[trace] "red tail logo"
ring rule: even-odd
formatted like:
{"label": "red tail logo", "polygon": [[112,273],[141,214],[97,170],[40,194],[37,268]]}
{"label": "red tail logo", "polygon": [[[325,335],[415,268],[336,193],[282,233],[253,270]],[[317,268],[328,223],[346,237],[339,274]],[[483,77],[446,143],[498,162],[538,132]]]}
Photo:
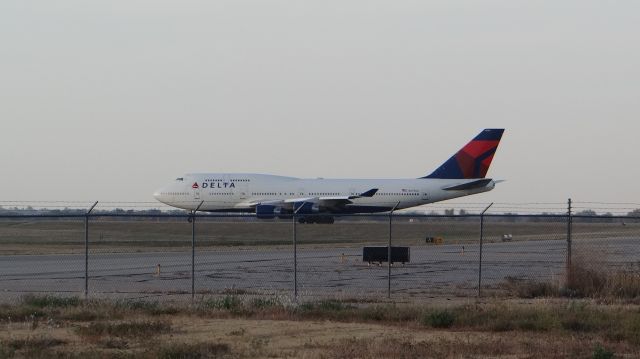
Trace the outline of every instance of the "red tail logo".
{"label": "red tail logo", "polygon": [[194,182],[192,186],[192,189],[198,189],[199,187],[198,183],[196,182]]}
{"label": "red tail logo", "polygon": [[485,178],[504,131],[504,129],[485,129],[457,153],[432,173],[424,178],[459,179]]}

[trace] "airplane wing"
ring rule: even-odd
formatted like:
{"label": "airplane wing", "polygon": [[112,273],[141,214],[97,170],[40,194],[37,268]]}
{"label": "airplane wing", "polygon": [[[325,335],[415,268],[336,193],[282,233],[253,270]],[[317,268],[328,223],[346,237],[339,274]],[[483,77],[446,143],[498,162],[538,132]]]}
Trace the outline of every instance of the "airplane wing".
{"label": "airplane wing", "polygon": [[368,198],[373,197],[378,191],[377,187],[369,190],[358,195],[344,196],[336,196],[318,197],[318,204],[330,210],[338,210],[345,207],[346,205],[354,203],[351,200],[359,198]]}
{"label": "airplane wing", "polygon": [[316,204],[329,209],[338,209],[354,202],[350,201],[359,198],[369,198],[374,196],[378,190],[376,187],[358,195],[344,196],[330,196],[308,197],[304,197],[281,200],[262,200],[249,203],[249,206],[254,207],[260,205],[268,205],[281,207],[292,211],[296,209],[301,205],[307,203]]}
{"label": "airplane wing", "polygon": [[[326,201],[348,201],[353,199],[362,198],[368,198],[372,197],[376,194],[378,190],[377,188],[374,188],[369,190],[358,195],[344,196],[331,196],[313,197],[319,200]],[[301,200],[299,199],[290,199],[285,201],[299,202]]]}

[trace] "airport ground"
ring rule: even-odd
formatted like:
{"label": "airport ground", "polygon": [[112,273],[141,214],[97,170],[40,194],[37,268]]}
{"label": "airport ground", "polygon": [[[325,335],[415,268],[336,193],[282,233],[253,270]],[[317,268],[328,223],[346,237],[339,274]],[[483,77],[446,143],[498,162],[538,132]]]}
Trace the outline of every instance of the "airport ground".
{"label": "airport ground", "polygon": [[[89,238],[92,252],[174,251],[191,246],[191,224],[184,218],[142,218],[138,220],[103,218],[91,218],[89,226]],[[0,220],[0,255],[15,254],[43,254],[84,253],[84,221],[64,219],[57,220],[30,218]],[[231,247],[253,248],[267,246],[290,246],[292,242],[292,226],[290,221],[249,221],[245,219],[229,220],[199,219],[196,226],[196,245],[200,248]],[[393,245],[424,246],[426,237],[442,237],[445,244],[477,243],[479,239],[479,217],[451,219],[441,218],[402,218],[394,219],[392,233]],[[388,225],[387,221],[346,220],[340,219],[334,225],[297,225],[297,244],[319,246],[360,246],[367,243],[388,243]],[[566,222],[561,218],[531,218],[511,223],[502,219],[498,220],[486,219],[484,238],[486,242],[499,242],[504,234],[511,234],[514,241],[520,241],[566,239]],[[640,234],[640,223],[626,223],[620,219],[609,223],[587,223],[573,222],[573,234],[575,238],[626,237]]]}
{"label": "airport ground", "polygon": [[[168,220],[122,220],[92,219],[89,229],[89,297],[94,298],[123,298],[190,299],[191,281],[191,224],[172,218]],[[291,294],[294,279],[293,266],[292,228],[289,222],[225,222],[203,220],[196,224],[195,287],[197,295],[222,294],[232,291],[258,295],[281,293]],[[393,245],[403,245],[411,248],[411,261],[404,264],[396,263],[392,268],[391,297],[398,300],[426,300],[434,298],[468,298],[476,295],[478,282],[479,226],[478,219],[414,221],[404,218],[393,224]],[[84,291],[84,223],[80,221],[32,219],[0,221],[0,302],[15,300],[26,293],[57,293],[77,296]],[[306,298],[382,298],[387,296],[387,267],[362,262],[362,246],[386,246],[388,239],[388,224],[384,222],[340,221],[333,225],[297,225],[297,279],[299,294]],[[496,295],[507,280],[559,280],[564,278],[567,250],[565,222],[496,222],[486,221],[482,282],[485,294]],[[590,262],[615,271],[636,265],[640,256],[640,224],[619,223],[574,223],[572,248],[574,257],[583,256]],[[425,237],[442,237],[443,245],[426,244]],[[506,242],[501,241],[504,234],[510,234],[512,239]]]}
{"label": "airport ground", "polygon": [[[389,224],[382,222],[357,222],[298,226],[298,280],[301,291],[300,301],[291,300],[292,267],[291,222],[196,222],[196,298],[192,303],[190,293],[191,225],[185,221],[116,221],[103,219],[90,222],[89,300],[81,300],[84,281],[84,223],[80,221],[24,220],[0,221],[0,337],[0,358],[26,357],[55,358],[126,358],[130,357],[199,358],[299,357],[310,358],[426,358],[539,358],[633,358],[640,357],[640,278],[637,274],[640,228],[636,223],[574,223],[573,234],[573,284],[559,283],[566,278],[566,223],[558,221],[532,223],[486,222],[483,270],[483,299],[476,299],[479,221],[397,221],[393,227],[393,244],[411,246],[411,262],[392,266],[392,300],[385,299],[387,268],[362,262],[361,253],[363,245],[387,245]],[[425,237],[443,237],[444,245],[426,244]],[[512,240],[503,242],[503,234],[512,234]]]}
{"label": "airport ground", "polygon": [[[190,299],[191,281],[191,251],[185,250],[166,252],[159,251],[118,253],[99,252],[90,254],[88,288],[90,298],[121,298]],[[294,276],[292,250],[288,247],[275,246],[251,249],[235,247],[199,249],[195,255],[194,270],[196,295],[223,294],[231,291],[257,295],[276,293],[292,294]],[[391,269],[391,284],[392,298],[400,300],[426,300],[432,298],[474,297],[477,293],[478,275],[478,244],[445,244],[434,246],[411,246],[411,262],[404,264],[396,263]],[[362,247],[333,247],[298,246],[297,261],[297,279],[299,296],[306,298],[387,298],[387,263],[381,264],[362,262]],[[508,279],[519,280],[553,281],[564,278],[566,250],[565,240],[538,240],[513,243],[496,242],[484,244],[482,284],[486,295],[496,295]],[[0,255],[0,301],[10,301],[28,293],[58,293],[72,295],[81,294],[84,288],[84,254],[50,254],[46,255]],[[600,258],[607,258],[606,266],[613,272],[636,264],[640,250],[636,238],[608,238],[608,247],[598,247],[598,239],[583,239],[575,242],[575,250],[589,248]],[[602,262],[592,258],[592,263]]]}

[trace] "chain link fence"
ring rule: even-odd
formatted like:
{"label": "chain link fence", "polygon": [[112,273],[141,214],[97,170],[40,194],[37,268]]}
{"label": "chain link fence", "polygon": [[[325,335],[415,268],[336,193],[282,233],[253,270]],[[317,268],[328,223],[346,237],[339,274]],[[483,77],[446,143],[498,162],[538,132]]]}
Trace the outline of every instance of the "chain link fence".
{"label": "chain link fence", "polygon": [[[511,295],[513,290],[523,283],[550,283],[580,291],[590,285],[604,291],[611,278],[600,278],[608,273],[615,281],[637,275],[640,265],[640,217],[608,215],[576,215],[569,211],[564,214],[393,214],[335,216],[335,224],[301,224],[294,218],[259,220],[250,215],[139,213],[29,214],[0,214],[0,301],[11,301],[28,293],[85,296],[89,298],[152,298],[156,300],[185,300],[214,295],[285,295],[301,300],[325,298],[383,300],[389,298],[393,300]],[[388,244],[406,249],[406,258],[392,256],[388,262]],[[366,250],[378,251],[378,259],[364,258]],[[605,282],[584,284],[585,280]]]}

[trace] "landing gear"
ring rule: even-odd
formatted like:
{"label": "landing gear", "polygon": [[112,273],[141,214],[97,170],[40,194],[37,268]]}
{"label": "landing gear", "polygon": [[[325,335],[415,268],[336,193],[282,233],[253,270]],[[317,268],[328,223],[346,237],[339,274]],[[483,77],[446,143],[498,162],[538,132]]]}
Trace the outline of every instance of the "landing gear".
{"label": "landing gear", "polygon": [[335,220],[334,217],[322,216],[306,216],[298,219],[298,222],[302,224],[306,223],[313,224],[333,224]]}

